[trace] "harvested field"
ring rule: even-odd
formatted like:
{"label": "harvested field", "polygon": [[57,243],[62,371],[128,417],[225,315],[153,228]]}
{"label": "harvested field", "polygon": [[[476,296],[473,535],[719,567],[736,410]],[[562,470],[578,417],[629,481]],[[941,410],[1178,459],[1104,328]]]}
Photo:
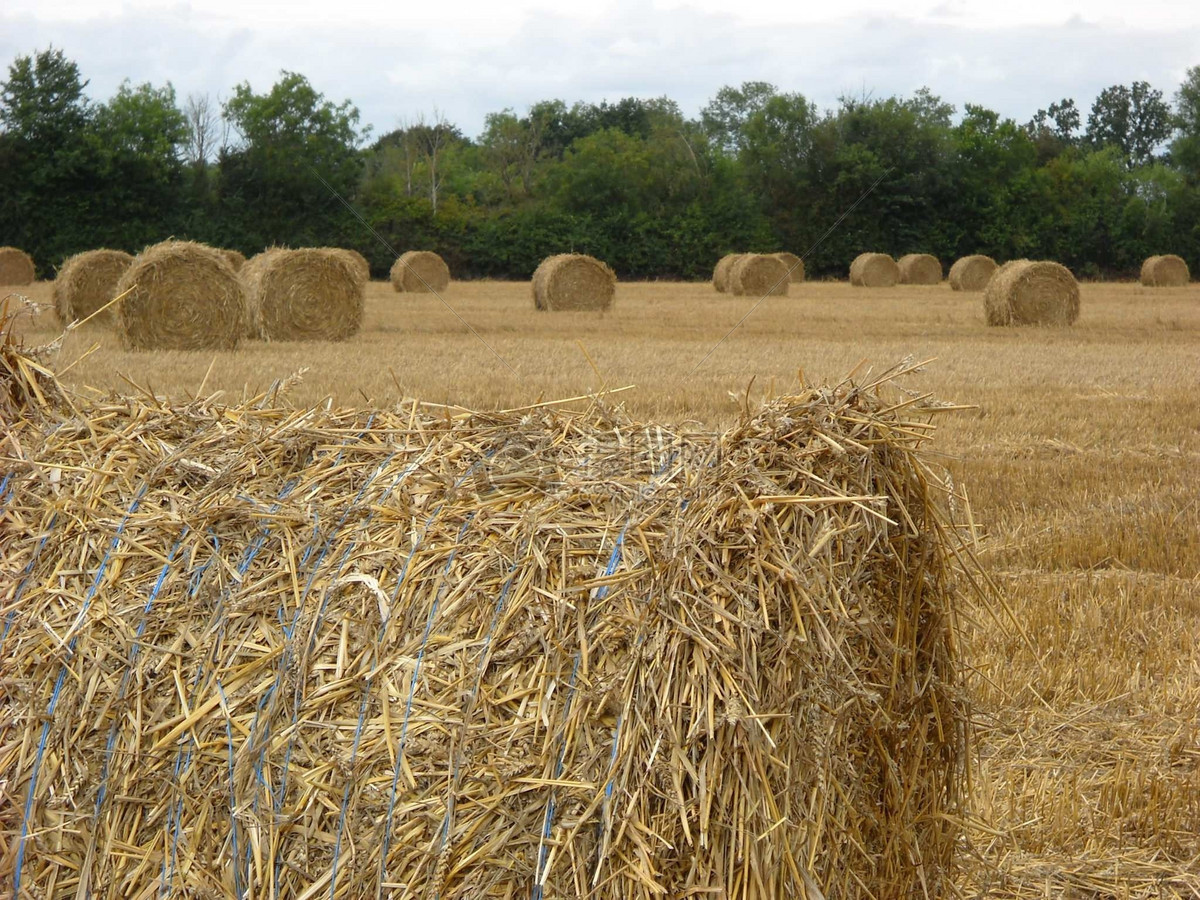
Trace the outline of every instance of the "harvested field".
{"label": "harvested field", "polygon": [[[795,298],[769,298],[695,373],[690,372],[758,299],[716,295],[709,284],[623,284],[621,302],[607,315],[544,316],[529,308],[528,283],[457,283],[450,299],[457,311],[517,372],[513,375],[433,297],[397,298],[383,282],[369,286],[363,331],[346,345],[270,344],[239,351],[127,352],[111,332],[88,325],[67,337],[57,358],[70,386],[134,392],[130,382],[181,400],[218,391],[237,403],[309,366],[290,388],[295,403],[391,404],[404,395],[476,408],[507,409],[608,387],[638,386],[613,396],[635,417],[724,430],[763,398],[795,391],[798,368],[809,381],[835,381],[862,362],[880,369],[907,355],[937,360],[906,380],[909,388],[973,408],[941,416],[933,445],[969,496],[983,564],[1005,604],[966,616],[962,655],[974,668],[965,686],[976,720],[974,797],[981,827],[967,829],[978,857],[966,857],[958,886],[966,895],[1006,898],[1196,898],[1200,885],[1200,739],[1194,712],[1200,701],[1200,508],[1195,501],[1195,472],[1200,462],[1200,400],[1195,389],[1195,359],[1200,343],[1200,286],[1153,292],[1135,284],[1080,284],[1087,314],[1071,329],[988,329],[979,301],[966,302],[947,285],[859,291],[837,283],[808,283]],[[19,325],[28,340],[43,344],[59,334],[51,316]],[[14,833],[8,800],[0,806],[0,846]],[[49,304],[50,285],[39,282],[21,293]],[[396,710],[409,684],[403,678],[388,694]],[[0,724],[0,755],[13,746]]]}

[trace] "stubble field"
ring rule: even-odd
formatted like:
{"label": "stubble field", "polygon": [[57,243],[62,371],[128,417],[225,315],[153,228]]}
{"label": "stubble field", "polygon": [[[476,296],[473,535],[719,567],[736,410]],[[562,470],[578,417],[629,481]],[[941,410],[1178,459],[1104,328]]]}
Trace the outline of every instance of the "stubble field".
{"label": "stubble field", "polygon": [[[879,372],[907,357],[932,361],[904,385],[969,409],[944,415],[932,446],[971,498],[981,561],[998,589],[989,604],[971,607],[963,648],[976,718],[974,817],[963,888],[967,896],[1200,897],[1200,381],[1200,287],[1152,290],[1132,284],[1084,284],[1082,319],[1071,329],[990,329],[983,324],[981,295],[953,293],[948,286],[863,290],[832,282],[793,286],[791,297],[767,299],[716,347],[758,300],[716,295],[707,284],[622,284],[611,313],[536,313],[526,283],[453,283],[444,297],[458,315],[430,295],[398,295],[378,281],[369,286],[364,331],[346,345],[250,344],[235,352],[137,353],[123,351],[111,331],[88,325],[67,336],[56,361],[66,383],[80,391],[147,391],[181,400],[219,391],[236,400],[307,368],[288,396],[293,404],[388,405],[402,396],[481,409],[508,408],[631,385],[608,402],[623,404],[634,417],[718,427],[746,406],[807,381],[837,381],[853,370]],[[19,329],[29,344],[49,343],[60,331],[48,315]],[[23,291],[33,301],[49,303],[49,284]]]}

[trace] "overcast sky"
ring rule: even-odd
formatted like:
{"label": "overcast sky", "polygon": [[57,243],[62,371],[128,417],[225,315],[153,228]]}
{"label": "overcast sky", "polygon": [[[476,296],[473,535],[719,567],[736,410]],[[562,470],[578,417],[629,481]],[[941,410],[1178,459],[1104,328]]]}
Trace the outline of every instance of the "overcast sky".
{"label": "overcast sky", "polygon": [[1200,65],[1200,3],[1161,0],[1066,2],[1058,0],[937,0],[909,5],[891,0],[828,0],[818,3],[753,0],[597,0],[590,4],[448,0],[416,4],[359,0],[313,3],[297,0],[115,3],[104,0],[0,0],[0,59],[6,67],[17,56],[54,45],[79,64],[93,98],[105,100],[123,79],[174,84],[181,100],[192,92],[227,98],[234,84],[248,80],[257,92],[268,90],[282,68],[304,73],[330,100],[352,99],[377,135],[436,107],[472,137],[481,131],[485,113],[511,107],[520,112],[539,99],[588,100],[670,96],[692,117],[722,85],[763,79],[829,107],[843,94],[904,95],[924,85],[956,106],[976,102],[1022,121],[1058,98],[1074,97],[1085,115],[1099,89],[1145,79],[1171,98],[1189,66]]}

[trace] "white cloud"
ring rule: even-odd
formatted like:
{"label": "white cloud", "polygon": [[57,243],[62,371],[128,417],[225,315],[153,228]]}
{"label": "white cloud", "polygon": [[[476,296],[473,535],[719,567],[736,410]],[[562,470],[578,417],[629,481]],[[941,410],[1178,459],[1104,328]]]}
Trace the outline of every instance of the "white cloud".
{"label": "white cloud", "polygon": [[[435,106],[471,135],[479,132],[485,113],[551,98],[596,101],[624,96],[670,96],[693,115],[722,85],[764,79],[829,106],[842,94],[904,95],[924,84],[953,104],[980,103],[1023,121],[1055,99],[1073,96],[1085,111],[1096,94],[1107,85],[1145,79],[1171,96],[1188,66],[1200,64],[1200,6],[1159,27],[1167,3],[1145,0],[1132,24],[1116,15],[1130,8],[1105,0],[1089,3],[1085,16],[1071,4],[1014,0],[1002,6],[963,0],[932,0],[920,14],[898,12],[895,3],[848,0],[853,17],[821,18],[804,5],[739,0],[735,16],[726,0],[648,3],[624,0],[578,13],[540,10],[535,0],[506,5],[453,0],[441,4],[376,6],[363,0],[343,0],[331,20],[328,7],[293,3],[124,6],[99,14],[70,0],[48,11],[28,0],[10,0],[0,17],[0,63],[52,44],[78,62],[96,98],[108,97],[122,79],[174,83],[181,97],[193,91],[225,96],[242,80],[265,91],[283,68],[303,73],[332,100],[352,99],[378,134]],[[997,9],[1009,15],[1007,23],[990,21]]]}

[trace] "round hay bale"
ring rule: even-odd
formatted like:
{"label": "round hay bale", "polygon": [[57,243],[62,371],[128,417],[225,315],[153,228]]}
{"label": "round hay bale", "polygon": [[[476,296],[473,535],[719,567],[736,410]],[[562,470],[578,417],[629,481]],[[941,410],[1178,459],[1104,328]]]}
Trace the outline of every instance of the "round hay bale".
{"label": "round hay bale", "polygon": [[774,255],[760,254],[744,254],[732,266],[729,278],[729,292],[736,296],[750,295],[760,297],[768,295],[787,296],[789,281],[787,265]]}
{"label": "round hay bale", "polygon": [[0,285],[29,285],[35,280],[36,270],[32,258],[26,253],[18,248],[6,246],[0,248]]}
{"label": "round hay bale", "polygon": [[246,299],[246,330],[252,336],[268,341],[342,341],[360,331],[364,309],[363,281],[357,265],[344,251],[335,248],[275,249],[265,251],[249,260],[239,274]]}
{"label": "round hay bale", "polygon": [[987,323],[994,326],[1015,325],[1071,325],[1078,319],[1080,305],[1080,295],[1077,282],[1069,270],[1057,262],[1045,261],[1016,260],[1007,263],[998,269],[989,281],[984,292],[984,301]]}
{"label": "round hay bale", "polygon": [[233,249],[219,249],[218,252],[225,257],[226,261],[230,264],[231,268],[236,272],[240,271],[241,267],[246,263],[246,257],[240,252]]}
{"label": "round hay bale", "polygon": [[192,242],[168,241],[147,248],[135,258],[116,286],[115,293],[130,292],[116,307],[118,324],[125,346],[131,349],[230,349],[236,347],[244,328],[245,303],[241,285],[225,257],[213,248]]}
{"label": "round hay bale", "polygon": [[943,272],[940,261],[935,257],[929,254],[914,253],[902,256],[897,262],[899,273],[899,283],[907,285],[935,285],[941,283]]}
{"label": "round hay bale", "polygon": [[389,275],[394,288],[398,292],[440,292],[448,286],[451,279],[448,267],[444,261],[436,252],[419,250],[404,252],[393,265]]}
{"label": "round hay bale", "polygon": [[962,257],[952,265],[949,274],[949,281],[953,291],[982,291],[998,267],[996,262],[989,256],[976,254]]}
{"label": "round hay bale", "polygon": [[719,293],[726,293],[729,289],[729,278],[732,267],[744,254],[738,253],[732,253],[724,256],[715,264],[712,280],[713,287]]}
{"label": "round hay bale", "polygon": [[608,310],[612,305],[617,280],[614,272],[606,263],[584,254],[560,254],[545,258],[535,271],[531,283],[535,308],[539,310]]}
{"label": "round hay bale", "polygon": [[1168,254],[1151,256],[1145,260],[1141,268],[1140,281],[1142,285],[1152,287],[1184,286],[1190,282],[1190,273],[1186,261],[1176,255]]}
{"label": "round hay bale", "polygon": [[[60,321],[64,326],[76,320],[84,320],[114,299],[116,286],[133,261],[133,256],[120,250],[98,249],[76,254],[66,259],[59,269],[53,285],[54,307]],[[95,319],[112,325],[116,320],[115,309],[111,307]]]}
{"label": "round hay bale", "polygon": [[850,281],[852,285],[862,287],[893,287],[899,279],[899,269],[893,258],[886,254],[868,252],[859,255],[852,263],[850,269]]}
{"label": "round hay bale", "polygon": [[790,284],[802,283],[805,278],[805,267],[802,259],[798,256],[789,252],[784,251],[771,254],[785,264],[790,273]]}

